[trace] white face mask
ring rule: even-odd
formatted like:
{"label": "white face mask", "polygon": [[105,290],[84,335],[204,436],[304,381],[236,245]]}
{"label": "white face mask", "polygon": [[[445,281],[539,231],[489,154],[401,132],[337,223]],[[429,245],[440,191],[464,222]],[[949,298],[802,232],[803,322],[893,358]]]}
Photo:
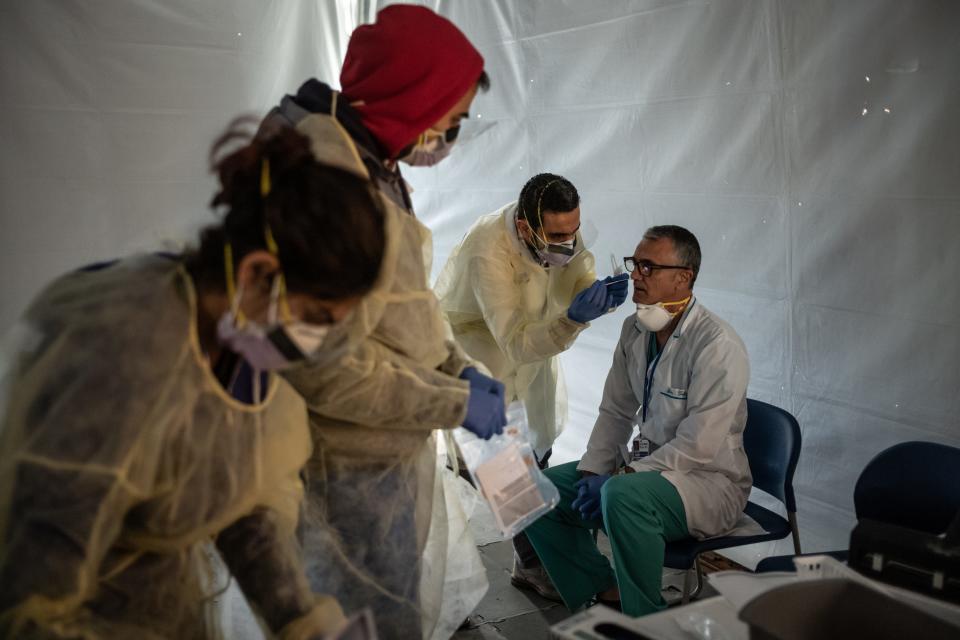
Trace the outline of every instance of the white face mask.
{"label": "white face mask", "polygon": [[[686,299],[674,302],[660,302],[651,305],[637,304],[636,315],[639,324],[645,329],[652,332],[656,332],[661,330],[667,326],[674,317],[681,313],[686,304],[690,299],[689,295]],[[678,311],[670,313],[665,307],[668,306],[679,306],[684,305]]]}
{"label": "white face mask", "polygon": [[444,159],[449,155],[456,140],[456,133],[440,132],[431,128],[421,135],[408,153],[397,159],[411,166],[422,167],[434,166]]}
{"label": "white face mask", "polygon": [[317,325],[299,321],[283,325],[286,335],[299,351],[306,359],[310,359],[319,351],[325,340],[330,330],[331,325]]}
{"label": "white face mask", "polygon": [[267,327],[249,320],[238,323],[240,301],[242,297],[242,287],[238,289],[230,308],[219,320],[217,330],[219,342],[245,359],[256,371],[277,371],[285,369],[300,361],[311,358],[319,351],[329,331],[328,325],[314,325],[298,321],[283,323],[277,322],[277,310],[279,295],[278,287],[274,286],[272,290]]}

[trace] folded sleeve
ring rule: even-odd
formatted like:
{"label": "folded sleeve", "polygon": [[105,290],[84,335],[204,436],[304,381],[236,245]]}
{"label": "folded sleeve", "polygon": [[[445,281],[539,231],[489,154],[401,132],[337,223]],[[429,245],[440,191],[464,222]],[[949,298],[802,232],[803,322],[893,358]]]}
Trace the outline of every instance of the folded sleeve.
{"label": "folded sleeve", "polygon": [[566,315],[565,311],[542,320],[529,321],[524,314],[521,291],[514,282],[509,264],[479,256],[470,261],[470,284],[481,311],[485,323],[503,353],[513,364],[522,364],[539,361],[558,354],[569,348],[575,339],[588,325],[570,320]]}
{"label": "folded sleeve", "polygon": [[423,429],[423,425],[431,425],[435,428],[451,428],[460,425],[465,417],[470,384],[438,369],[426,367],[397,353],[369,337],[356,345],[334,365],[301,367],[286,373],[285,377],[303,397],[309,410],[329,418],[385,429],[404,428]]}

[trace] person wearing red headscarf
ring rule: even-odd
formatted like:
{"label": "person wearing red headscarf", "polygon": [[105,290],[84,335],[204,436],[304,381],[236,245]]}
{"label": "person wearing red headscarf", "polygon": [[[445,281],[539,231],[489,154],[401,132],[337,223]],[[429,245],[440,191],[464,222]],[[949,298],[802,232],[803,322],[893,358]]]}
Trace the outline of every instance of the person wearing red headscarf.
{"label": "person wearing red headscarf", "polygon": [[351,36],[340,79],[344,94],[360,114],[361,120],[383,146],[388,158],[398,158],[425,132],[432,129],[440,134],[459,125],[460,119],[466,116],[483,72],[483,58],[460,31],[449,21],[424,7],[394,5],[381,10],[375,24],[358,27]]}
{"label": "person wearing red headscarf", "polygon": [[[416,219],[398,164],[430,165],[445,157],[477,91],[489,86],[480,54],[454,24],[424,7],[394,4],[380,11],[374,24],[360,26],[351,36],[341,75],[342,93],[313,78],[302,85],[296,94],[286,96],[264,121],[260,134],[268,135],[272,127],[298,125],[324,128],[326,149],[337,148],[344,167],[365,171],[378,188],[386,211],[387,245],[379,282],[358,306],[342,333],[331,332],[326,340],[345,343],[345,356],[335,366],[303,365],[283,374],[307,402],[315,448],[307,465],[305,514],[301,532],[306,572],[313,588],[336,596],[348,615],[366,606],[373,608],[381,640],[422,638],[432,601],[420,606],[423,550],[434,507],[433,493],[437,460],[433,429],[463,426],[488,436],[504,426],[503,384],[482,374],[452,340],[429,281],[430,231]],[[325,238],[317,238],[317,251],[323,251]],[[424,597],[441,599],[438,592]]]}
{"label": "person wearing red headscarf", "polygon": [[371,175],[385,195],[412,213],[412,204],[397,164],[402,162],[415,166],[432,166],[448,155],[478,90],[486,91],[490,85],[481,54],[452,22],[424,7],[411,5],[391,5],[378,12],[376,23],[359,26],[351,35],[340,77],[341,92],[316,79],[307,80],[294,95],[287,95],[264,121],[265,128],[297,122],[310,113],[330,113],[347,129]]}

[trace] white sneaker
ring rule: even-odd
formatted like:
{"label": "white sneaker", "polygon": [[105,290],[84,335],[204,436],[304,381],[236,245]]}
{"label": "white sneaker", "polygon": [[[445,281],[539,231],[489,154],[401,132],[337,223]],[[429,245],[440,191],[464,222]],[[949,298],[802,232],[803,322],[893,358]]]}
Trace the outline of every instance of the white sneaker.
{"label": "white sneaker", "polygon": [[532,568],[526,569],[521,567],[515,560],[513,566],[511,577],[511,584],[515,587],[522,590],[532,590],[545,599],[557,602],[562,603],[563,601],[546,572],[542,565]]}

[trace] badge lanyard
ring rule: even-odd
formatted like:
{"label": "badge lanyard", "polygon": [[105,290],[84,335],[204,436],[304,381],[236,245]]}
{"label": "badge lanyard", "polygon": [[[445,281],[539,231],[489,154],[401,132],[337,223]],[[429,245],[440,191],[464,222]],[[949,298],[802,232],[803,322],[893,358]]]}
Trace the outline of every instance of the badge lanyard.
{"label": "badge lanyard", "polygon": [[[645,374],[643,395],[642,418],[641,423],[645,423],[649,404],[653,386],[653,380],[658,363],[665,349],[660,349],[652,362],[648,366]],[[656,339],[656,334],[650,332],[650,342],[648,345],[648,355],[650,352],[650,348]]]}

